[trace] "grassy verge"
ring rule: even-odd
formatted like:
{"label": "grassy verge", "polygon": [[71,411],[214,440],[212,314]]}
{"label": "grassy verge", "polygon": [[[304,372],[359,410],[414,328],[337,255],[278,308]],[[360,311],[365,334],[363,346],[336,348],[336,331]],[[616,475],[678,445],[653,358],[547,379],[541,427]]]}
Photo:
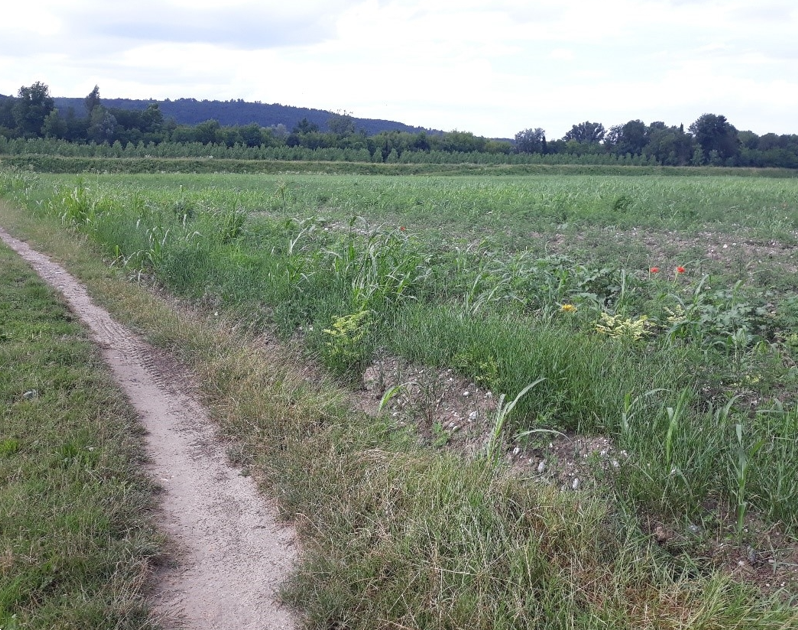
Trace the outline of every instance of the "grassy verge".
{"label": "grassy verge", "polygon": [[[781,628],[798,626],[798,612],[778,593],[770,598],[685,555],[668,553],[642,530],[620,478],[616,495],[609,486],[567,494],[543,484],[520,480],[486,459],[466,459],[420,446],[415,436],[383,419],[368,418],[343,406],[341,393],[323,379],[308,380],[294,365],[297,359],[272,346],[255,348],[240,331],[241,319],[195,318],[129,283],[100,263],[98,253],[80,234],[59,232],[56,222],[8,208],[3,219],[39,241],[39,246],[60,256],[118,316],[145,331],[152,340],[179,353],[199,375],[206,396],[222,426],[244,444],[238,456],[278,498],[284,515],[298,522],[305,554],[285,597],[305,610],[310,628],[434,627],[513,628]],[[665,461],[687,451],[692,436],[681,428],[695,426],[678,415],[662,428],[676,446],[651,456]],[[239,248],[229,248],[236,258],[221,269],[251,275],[237,277],[242,284],[269,273]],[[650,498],[682,477],[656,472]],[[196,259],[219,280],[224,276],[205,255]]]}
{"label": "grassy verge", "polygon": [[140,470],[143,458],[140,430],[133,415],[82,329],[58,298],[20,259],[3,245],[0,249],[0,467],[0,629],[151,628],[142,593],[151,558],[158,552],[159,542],[146,516],[153,503],[152,489]]}

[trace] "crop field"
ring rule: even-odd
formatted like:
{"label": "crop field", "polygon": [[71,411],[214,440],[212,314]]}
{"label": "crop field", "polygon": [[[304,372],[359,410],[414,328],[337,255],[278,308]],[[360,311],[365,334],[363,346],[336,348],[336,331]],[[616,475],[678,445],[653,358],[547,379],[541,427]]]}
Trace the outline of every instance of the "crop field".
{"label": "crop field", "polygon": [[[157,285],[255,336],[301,348],[304,360],[368,403],[369,413],[339,410],[322,447],[315,427],[304,445],[319,457],[305,479],[288,463],[291,481],[274,477],[288,514],[309,514],[324,501],[337,503],[337,516],[324,509],[312,526],[318,538],[285,598],[305,605],[314,627],[658,627],[797,627],[798,573],[798,178],[576,175],[480,176],[248,175],[52,175],[0,170],[0,194],[29,213],[94,244],[107,264],[130,281]],[[319,462],[334,457],[336,473],[318,470]],[[293,457],[303,446],[285,446]]]}

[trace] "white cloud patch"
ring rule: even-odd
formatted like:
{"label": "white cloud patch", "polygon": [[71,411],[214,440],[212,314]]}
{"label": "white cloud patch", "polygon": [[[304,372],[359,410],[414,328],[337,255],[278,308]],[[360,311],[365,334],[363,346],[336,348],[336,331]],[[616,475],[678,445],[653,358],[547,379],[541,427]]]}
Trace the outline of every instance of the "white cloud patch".
{"label": "white cloud patch", "polygon": [[555,48],[550,52],[548,56],[550,59],[559,60],[570,61],[574,60],[576,56],[573,50],[568,49],[564,48]]}
{"label": "white cloud patch", "polygon": [[282,3],[247,0],[141,0],[135,4],[84,0],[32,0],[9,5],[0,28],[0,93],[15,93],[19,87],[43,79],[57,96],[84,96],[97,83],[106,97],[244,99],[329,109],[345,109],[359,116],[396,119],[411,124],[444,129],[459,128],[494,137],[511,137],[520,129],[539,126],[558,138],[573,124],[586,120],[601,121],[608,127],[634,118],[689,124],[704,112],[723,113],[739,128],[798,134],[794,117],[798,79],[794,69],[798,54],[798,12],[792,0],[775,0],[755,5],[745,0],[577,0],[495,0],[297,0]]}

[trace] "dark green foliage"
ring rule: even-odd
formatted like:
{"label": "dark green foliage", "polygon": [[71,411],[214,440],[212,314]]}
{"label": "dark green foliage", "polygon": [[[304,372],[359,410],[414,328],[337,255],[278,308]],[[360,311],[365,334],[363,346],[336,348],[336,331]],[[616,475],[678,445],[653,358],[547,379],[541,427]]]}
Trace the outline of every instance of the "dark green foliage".
{"label": "dark green foliage", "polygon": [[54,101],[50,95],[48,86],[39,81],[28,87],[21,87],[12,108],[12,113],[18,135],[25,138],[41,136],[45,121],[54,108]]}
{"label": "dark green foliage", "polygon": [[[198,102],[190,98],[157,103],[119,99],[101,103],[98,86],[80,103],[78,99],[57,99],[64,113],[57,111],[45,85],[38,82],[29,88],[22,87],[18,99],[5,98],[0,107],[0,139],[24,139],[45,138],[108,147],[109,151],[92,146],[88,154],[84,148],[67,148],[49,143],[31,147],[0,146],[0,153],[33,153],[125,157],[144,156],[345,161],[350,162],[428,164],[453,163],[500,164],[561,164],[739,166],[798,168],[798,136],[766,134],[761,143],[753,132],[744,132],[744,151],[736,129],[722,116],[704,114],[690,126],[690,133],[657,121],[647,127],[640,119],[612,127],[607,134],[602,123],[586,122],[573,126],[562,140],[547,142],[543,128],[527,129],[516,134],[515,141],[483,138],[467,131],[432,132],[395,123],[357,119],[348,114],[230,101],[226,103]],[[184,104],[207,113],[201,117],[169,114]],[[212,112],[242,110],[249,112],[232,123],[229,118]],[[262,114],[265,108],[280,114],[266,122],[256,111]],[[76,116],[75,109],[86,109],[86,118]]]}

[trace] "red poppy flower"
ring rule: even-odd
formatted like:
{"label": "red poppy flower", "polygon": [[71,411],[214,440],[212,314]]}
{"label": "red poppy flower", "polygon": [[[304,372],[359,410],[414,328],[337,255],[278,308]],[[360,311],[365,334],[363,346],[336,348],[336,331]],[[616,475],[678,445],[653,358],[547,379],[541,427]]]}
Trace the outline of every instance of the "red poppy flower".
{"label": "red poppy flower", "polygon": [[685,268],[681,266],[677,266],[676,271],[679,274],[681,274],[685,272]]}
{"label": "red poppy flower", "polygon": [[649,271],[651,272],[649,273],[657,273],[659,272],[659,268],[655,266],[656,267],[651,267]]}

